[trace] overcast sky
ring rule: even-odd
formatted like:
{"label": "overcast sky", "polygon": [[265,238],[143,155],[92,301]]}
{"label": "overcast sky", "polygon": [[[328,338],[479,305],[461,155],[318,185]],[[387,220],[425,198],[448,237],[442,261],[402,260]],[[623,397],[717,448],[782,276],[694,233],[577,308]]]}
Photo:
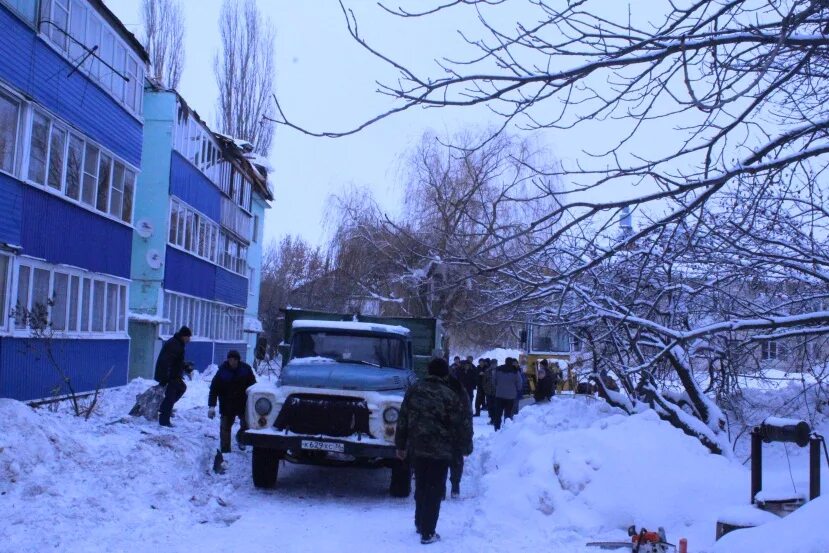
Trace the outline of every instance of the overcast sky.
{"label": "overcast sky", "polygon": [[[416,110],[401,114],[352,137],[336,139],[311,138],[286,128],[278,127],[270,158],[275,171],[271,176],[277,194],[272,209],[267,215],[265,229],[266,241],[294,233],[320,246],[326,242],[325,209],[329,196],[352,184],[369,187],[387,212],[395,214],[400,204],[403,159],[427,129],[450,135],[469,125],[486,126],[497,122],[486,108],[457,110]],[[313,130],[344,130],[383,110],[390,103],[375,92],[377,80],[388,82],[396,75],[389,67],[367,53],[349,36],[342,11],[337,0],[257,0],[262,11],[276,26],[276,92],[289,118]],[[458,33],[475,24],[475,13],[466,5],[423,20],[402,19],[387,14],[372,0],[345,0],[346,6],[355,11],[361,34],[385,53],[411,67],[434,74],[434,59],[449,54],[461,58],[469,51]],[[181,0],[185,13],[185,67],[179,91],[207,122],[215,122],[216,89],[213,58],[219,46],[218,22],[221,0]],[[596,144],[597,136],[586,129],[565,133],[544,133],[535,137],[537,143],[553,152],[556,158],[566,160],[578,155],[581,148]],[[105,0],[130,31],[140,35],[140,0]],[[494,20],[511,29],[527,3],[512,2],[494,12]],[[612,9],[624,8],[628,3],[614,1]],[[654,0],[642,0],[640,6]]]}
{"label": "overcast sky", "polygon": [[[316,244],[323,244],[326,237],[323,218],[328,197],[350,183],[370,187],[388,211],[394,211],[399,201],[400,158],[427,128],[451,130],[464,124],[457,118],[466,114],[440,115],[420,112],[404,115],[353,137],[335,140],[311,138],[285,128],[278,128],[270,156],[275,171],[270,177],[275,184],[276,198],[266,217],[266,241],[295,233]],[[385,105],[375,93],[375,79],[390,72],[357,45],[348,34],[343,15],[337,0],[302,2],[290,0],[261,1],[257,4],[276,26],[276,88],[280,101],[290,117],[310,128],[326,130],[347,128]],[[219,47],[218,22],[221,0],[182,0],[186,21],[185,39],[186,59],[179,91],[207,122],[215,122],[217,89],[213,69],[214,54]],[[423,43],[431,34],[400,36],[412,25],[402,25],[369,1],[353,2],[349,4],[358,14],[362,31],[387,45],[401,45],[404,37],[411,44]],[[107,4],[132,32],[140,34],[140,0],[106,0]],[[475,114],[469,114],[467,122],[475,121]],[[392,23],[397,23],[395,32],[390,28]]]}

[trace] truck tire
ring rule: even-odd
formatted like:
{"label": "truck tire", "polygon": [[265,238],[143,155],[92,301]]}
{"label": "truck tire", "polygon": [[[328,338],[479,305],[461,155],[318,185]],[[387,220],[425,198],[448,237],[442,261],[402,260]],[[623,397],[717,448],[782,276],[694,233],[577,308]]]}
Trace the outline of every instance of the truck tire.
{"label": "truck tire", "polygon": [[392,497],[403,498],[409,497],[411,490],[412,474],[410,464],[406,461],[397,460],[392,464],[391,471],[391,477],[389,489],[389,493]]}
{"label": "truck tire", "polygon": [[258,488],[269,489],[275,487],[278,473],[279,463],[280,457],[277,451],[259,447],[254,447],[252,457],[252,475],[254,486]]}

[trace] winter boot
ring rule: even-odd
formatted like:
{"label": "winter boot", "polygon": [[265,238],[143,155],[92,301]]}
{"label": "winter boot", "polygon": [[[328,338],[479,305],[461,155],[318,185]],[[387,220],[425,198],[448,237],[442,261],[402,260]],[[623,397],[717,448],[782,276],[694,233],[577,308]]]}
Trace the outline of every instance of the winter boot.
{"label": "winter boot", "polygon": [[421,544],[425,545],[435,543],[439,541],[440,541],[440,535],[436,533],[427,536],[423,535],[421,539]]}

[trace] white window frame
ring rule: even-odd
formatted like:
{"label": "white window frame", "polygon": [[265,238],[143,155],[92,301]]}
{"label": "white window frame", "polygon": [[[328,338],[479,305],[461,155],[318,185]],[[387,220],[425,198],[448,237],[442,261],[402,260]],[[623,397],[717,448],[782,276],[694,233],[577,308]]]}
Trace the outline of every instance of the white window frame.
{"label": "white window frame", "polygon": [[[39,33],[42,39],[74,65],[88,54],[94,47],[99,47],[94,55],[88,56],[78,69],[84,74],[99,85],[129,113],[138,119],[142,118],[143,98],[144,64],[136,52],[101,15],[85,0],[43,0],[41,8],[44,20],[49,22],[41,25]],[[71,28],[73,20],[80,21],[82,17],[83,23],[82,35],[78,36],[77,30]],[[62,27],[55,15],[57,9],[66,14],[66,26]],[[97,54],[105,62],[131,81],[126,81],[96,59]],[[125,96],[134,79],[136,89],[142,91],[129,97]],[[70,35],[84,43],[83,48],[66,35]],[[136,75],[130,74],[131,62],[135,63]],[[88,32],[93,27],[100,30],[96,33]],[[123,53],[118,60],[119,49],[123,49]]]}
{"label": "white window frame", "polygon": [[[118,320],[122,315],[126,320],[129,303],[129,293],[130,281],[116,276],[96,273],[65,265],[47,263],[41,260],[24,256],[11,256],[9,267],[11,275],[7,310],[9,314],[16,308],[19,283],[19,271],[21,266],[29,267],[29,282],[26,309],[33,309],[32,301],[35,270],[45,270],[50,274],[48,287],[50,298],[54,293],[55,273],[60,273],[68,276],[66,303],[66,330],[54,331],[55,338],[82,339],[123,339],[128,338],[126,323],[122,331],[118,330]],[[94,311],[94,290],[96,281],[104,282],[104,293],[103,332],[92,331],[92,315]],[[124,302],[116,301],[116,332],[106,332],[106,319],[108,311],[106,290],[108,285],[116,285],[116,296],[120,299],[123,293]],[[6,316],[5,327],[0,326],[3,334],[19,337],[27,337],[31,335],[31,328],[18,328],[10,322],[10,318]],[[78,278],[78,293],[74,326],[77,330],[69,330],[72,307],[72,277]],[[88,298],[84,291],[84,279],[90,280],[90,288]],[[52,305],[47,305],[48,320],[52,321]],[[85,314],[83,309],[85,299],[88,303]],[[86,315],[86,330],[81,330]]]}
{"label": "white window frame", "polygon": [[[17,100],[23,114],[17,117],[24,122],[22,134],[18,123],[17,142],[15,146],[18,161],[16,172],[12,174],[15,178],[46,192],[60,196],[65,200],[96,214],[132,228],[133,213],[135,208],[135,182],[133,182],[132,196],[128,222],[124,217],[123,206],[126,202],[126,194],[122,194],[122,217],[117,217],[111,214],[111,188],[109,192],[110,197],[106,210],[97,210],[97,196],[100,183],[100,163],[103,156],[110,158],[110,189],[117,163],[124,167],[124,191],[125,193],[127,175],[132,174],[134,179],[138,172],[136,168],[106,148],[74,129],[67,123],[39,105]],[[31,142],[35,113],[47,118],[47,140],[46,173],[43,184],[29,179],[29,169],[31,153]],[[52,135],[55,129],[59,129],[66,134],[63,147],[60,188],[56,189],[49,184],[49,175],[52,153]],[[81,143],[81,155],[79,171],[79,190],[77,199],[68,195],[69,162],[70,144],[73,137]],[[98,151],[98,158],[95,168],[95,183],[91,205],[83,200],[84,183],[86,176],[86,153],[89,145]],[[0,87],[0,94],[16,100],[16,94],[7,93],[7,89]]]}

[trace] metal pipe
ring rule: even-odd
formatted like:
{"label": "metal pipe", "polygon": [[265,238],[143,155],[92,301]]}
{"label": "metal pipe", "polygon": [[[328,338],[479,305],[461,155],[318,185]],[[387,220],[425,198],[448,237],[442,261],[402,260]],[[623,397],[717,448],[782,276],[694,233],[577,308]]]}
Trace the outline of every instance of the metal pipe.
{"label": "metal pipe", "polygon": [[810,440],[810,500],[817,498],[821,492],[821,477],[820,454],[820,448],[823,438],[813,435]]}
{"label": "metal pipe", "polygon": [[762,490],[762,436],[758,428],[755,427],[751,433],[751,504],[755,504],[755,496]]}

